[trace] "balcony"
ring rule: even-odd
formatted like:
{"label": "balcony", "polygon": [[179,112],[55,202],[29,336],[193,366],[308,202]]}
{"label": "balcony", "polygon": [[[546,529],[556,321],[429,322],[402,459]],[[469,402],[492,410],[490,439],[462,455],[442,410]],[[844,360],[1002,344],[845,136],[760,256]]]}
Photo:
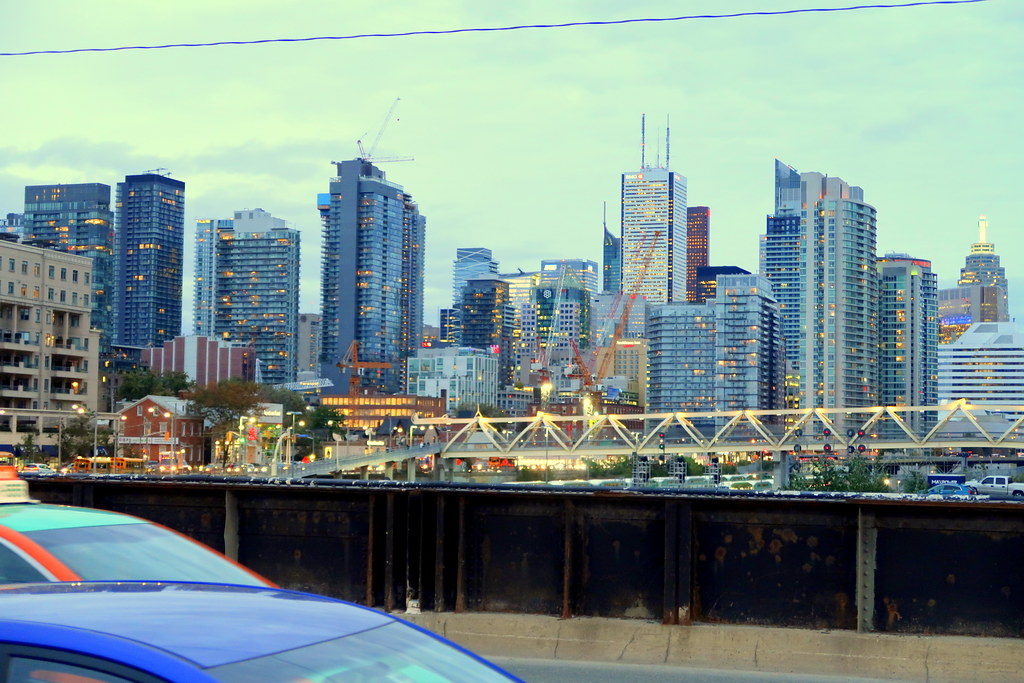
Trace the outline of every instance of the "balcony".
{"label": "balcony", "polygon": [[20,332],[5,330],[0,332],[0,348],[7,349],[9,345],[14,345],[16,349],[23,346],[32,344],[30,332]]}

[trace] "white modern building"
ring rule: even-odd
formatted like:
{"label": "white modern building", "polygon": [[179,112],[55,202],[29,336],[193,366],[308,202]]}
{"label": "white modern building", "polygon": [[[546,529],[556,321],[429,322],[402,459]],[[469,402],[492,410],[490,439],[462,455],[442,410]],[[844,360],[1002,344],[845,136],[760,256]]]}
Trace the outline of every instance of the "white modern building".
{"label": "white modern building", "polygon": [[622,290],[628,294],[638,294],[652,303],[681,302],[686,300],[687,250],[687,182],[685,177],[666,168],[645,167],[638,171],[623,173],[621,179],[622,260],[621,264]]}
{"label": "white modern building", "polygon": [[1014,322],[974,323],[955,342],[938,346],[938,397],[940,403],[947,403],[965,398],[968,403],[981,406],[1010,405],[1024,405],[1024,333]]}
{"label": "white modern building", "polygon": [[462,347],[450,347],[434,349],[421,349],[408,362],[408,393],[417,396],[446,397],[448,414],[453,415],[460,405],[497,405],[499,388],[499,356],[491,352],[479,349]]}

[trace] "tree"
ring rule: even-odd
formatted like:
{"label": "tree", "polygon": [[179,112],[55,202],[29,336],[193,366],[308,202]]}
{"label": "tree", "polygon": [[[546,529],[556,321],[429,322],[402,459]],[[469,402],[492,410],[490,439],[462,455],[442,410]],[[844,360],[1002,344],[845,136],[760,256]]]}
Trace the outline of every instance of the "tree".
{"label": "tree", "polygon": [[266,385],[262,385],[263,401],[267,403],[277,403],[282,404],[284,413],[293,412],[303,412],[308,408],[307,403],[301,394],[295,392],[284,388],[277,388]]}
{"label": "tree", "polygon": [[883,472],[875,472],[868,461],[861,457],[854,456],[846,459],[841,463],[833,458],[817,458],[803,465],[800,471],[791,476],[789,489],[811,491],[860,492],[887,492],[889,488]]}
{"label": "tree", "polygon": [[901,488],[904,493],[923,493],[928,489],[927,480],[925,476],[918,470],[912,470],[902,482]]}
{"label": "tree", "polygon": [[333,429],[339,427],[344,427],[346,416],[338,410],[325,406],[317,406],[306,413],[305,421],[310,429]]}
{"label": "tree", "polygon": [[254,414],[264,399],[263,385],[238,379],[228,379],[193,390],[188,396],[189,401],[187,409],[189,413],[203,418],[204,424],[211,424],[208,434],[226,438],[227,432],[237,429],[237,424],[240,419]]}
{"label": "tree", "polygon": [[186,391],[194,387],[194,383],[183,372],[175,371],[157,373],[145,368],[128,371],[121,375],[117,395],[119,399],[138,400],[148,395],[171,396],[178,396],[180,392]]}

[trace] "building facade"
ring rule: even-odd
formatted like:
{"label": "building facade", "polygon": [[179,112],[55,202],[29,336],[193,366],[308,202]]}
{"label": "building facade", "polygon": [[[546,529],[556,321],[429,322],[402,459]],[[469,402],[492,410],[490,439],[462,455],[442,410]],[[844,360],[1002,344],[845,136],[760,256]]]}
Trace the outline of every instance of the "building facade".
{"label": "building facade", "polygon": [[742,268],[735,266],[702,266],[697,269],[696,274],[695,303],[704,303],[715,300],[717,289],[717,281],[719,276],[726,275],[743,275],[750,274],[750,272]]}
{"label": "building facade", "polygon": [[114,216],[111,206],[111,189],[109,185],[97,183],[26,186],[21,230],[23,243],[33,246],[58,250],[92,259],[92,306],[91,319],[93,327],[100,331],[101,354],[113,343],[116,319],[112,298],[114,286]]}
{"label": "building facade", "polygon": [[117,321],[115,339],[119,345],[138,346],[158,345],[181,334],[183,293],[184,203],[185,182],[155,173],[126,176],[125,181],[117,184],[115,216],[116,228],[116,246],[115,287],[113,301]]}
{"label": "building facade", "polygon": [[298,344],[300,232],[287,227],[284,220],[272,216],[261,209],[236,212],[231,227],[218,228],[215,243],[214,310],[214,335],[222,340],[254,346],[257,357],[257,382],[274,385],[296,381]]}
{"label": "building facade", "polygon": [[603,230],[602,256],[603,260],[602,279],[602,291],[612,293],[620,292],[622,285],[622,242],[621,237],[616,237],[610,232],[605,224]]}
{"label": "building facade", "polygon": [[194,275],[194,333],[199,336],[213,335],[215,314],[215,298],[214,283],[216,272],[216,243],[218,231],[222,229],[230,229],[233,224],[233,219],[199,219],[196,223]]}
{"label": "building facade", "polygon": [[460,406],[468,406],[471,410],[481,405],[496,406],[498,402],[499,386],[499,357],[492,352],[474,348],[451,347],[439,349],[421,349],[409,362],[408,394],[444,398],[446,402],[445,411],[452,416]]}
{"label": "building facade", "polygon": [[583,288],[592,296],[598,293],[599,276],[596,262],[585,259],[545,259],[541,261],[540,282],[541,286],[557,286],[562,283]]}
{"label": "building facade", "polygon": [[651,304],[647,310],[647,328],[649,375],[647,394],[649,412],[702,412],[715,410],[716,396],[716,347],[715,308],[713,304],[690,304],[678,302],[663,304]]}
{"label": "building facade", "polygon": [[876,224],[874,207],[865,203],[863,190],[838,178],[816,173],[800,173],[776,160],[776,212],[768,217],[766,234],[761,238],[760,271],[769,280],[780,306],[788,362],[787,381],[795,387],[799,407],[861,407],[878,405],[877,348],[878,275],[876,265]]}
{"label": "building facade", "polygon": [[1008,303],[1008,282],[993,243],[987,241],[988,222],[985,216],[980,216],[978,225],[979,241],[971,245],[970,252],[960,273],[957,286],[941,290],[939,295],[940,343],[949,343],[956,340],[972,324],[982,322],[1009,322]]}
{"label": "building facade", "polygon": [[641,296],[651,303],[682,302],[686,300],[687,236],[687,194],[685,177],[666,169],[648,167],[639,171],[624,173],[621,177],[621,192],[622,288],[624,292]]}
{"label": "building facade", "polygon": [[460,311],[462,346],[486,351],[498,358],[498,381],[500,385],[511,384],[513,379],[514,356],[520,334],[515,310],[510,301],[508,283],[496,277],[469,278],[462,290],[462,303]]}
{"label": "building facade", "polygon": [[321,360],[321,376],[340,386],[348,386],[348,370],[343,372],[335,367],[353,341],[357,342],[360,360],[388,363],[392,366],[372,378],[373,388],[388,393],[398,393],[405,385],[405,360],[419,348],[423,324],[423,268],[425,221],[416,204],[401,186],[387,180],[383,171],[364,159],[336,162],[337,176],[330,183],[330,193],[319,195],[318,202],[323,228],[321,287],[323,311],[323,348]]}
{"label": "building facade", "polygon": [[296,358],[297,372],[304,372],[313,373],[313,377],[318,377],[320,367],[319,360],[321,355],[322,315],[313,313],[300,313],[298,317],[297,351]]}
{"label": "building facade", "polygon": [[698,288],[699,281],[698,274],[699,269],[708,266],[709,246],[710,208],[705,206],[687,207],[687,235],[686,300],[691,303],[700,303]]}
{"label": "building facade", "polygon": [[[886,406],[910,406],[935,405],[938,400],[938,321],[937,276],[931,271],[931,262],[904,254],[889,253],[877,260],[880,279],[879,316],[879,404]],[[907,418],[913,420],[925,417],[924,413],[908,413]],[[919,429],[924,425],[914,424],[913,429]]]}
{"label": "building facade", "polygon": [[257,357],[255,347],[204,336],[195,335],[178,337],[166,341],[160,346],[141,349],[141,363],[155,373],[172,372],[182,372],[200,387],[230,379],[238,379],[251,382],[256,378]]}
{"label": "building facade", "polygon": [[975,323],[955,341],[938,347],[938,395],[940,404],[965,399],[969,404],[981,406],[1024,405],[1024,334],[1015,323],[1004,322],[1000,323]]}

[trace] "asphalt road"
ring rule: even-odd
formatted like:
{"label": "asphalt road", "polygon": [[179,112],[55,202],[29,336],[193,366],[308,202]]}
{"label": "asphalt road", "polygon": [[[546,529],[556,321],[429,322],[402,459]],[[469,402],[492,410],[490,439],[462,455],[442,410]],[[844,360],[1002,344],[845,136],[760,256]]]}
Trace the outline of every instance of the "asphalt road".
{"label": "asphalt road", "polygon": [[841,676],[772,673],[691,668],[666,665],[646,665],[600,662],[586,662],[496,657],[488,657],[489,660],[529,683],[574,683],[578,681],[589,683],[681,683],[882,683],[882,679],[852,678]]}

